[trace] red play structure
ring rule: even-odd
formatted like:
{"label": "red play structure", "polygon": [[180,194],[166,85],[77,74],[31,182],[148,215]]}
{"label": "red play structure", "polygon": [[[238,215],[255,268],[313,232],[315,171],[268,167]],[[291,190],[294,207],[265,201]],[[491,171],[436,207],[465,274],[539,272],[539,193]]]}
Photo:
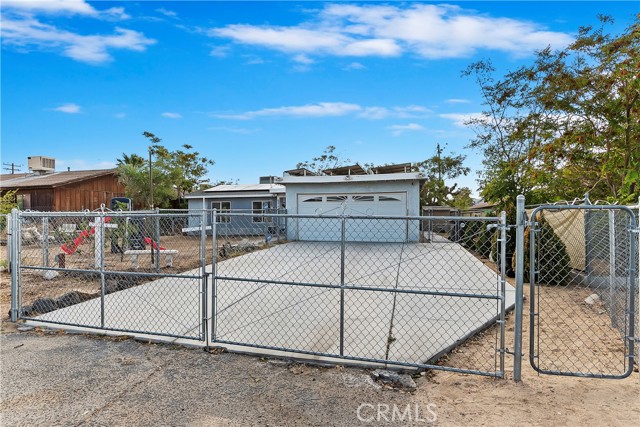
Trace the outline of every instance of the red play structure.
{"label": "red play structure", "polygon": [[[85,239],[95,234],[95,227],[93,227],[89,230],[85,230],[81,231],[77,237],[73,239],[71,243],[62,245],[61,250],[67,254],[70,255],[75,253],[80,245],[83,244]],[[145,237],[144,240],[146,244],[151,245],[154,249],[158,249],[157,243],[148,237]],[[107,223],[111,221],[111,217],[106,217],[103,222]],[[158,250],[165,250],[165,247],[160,246]]]}
{"label": "red play structure", "polygon": [[[90,231],[86,230],[82,230],[78,236],[72,242],[68,244],[63,244],[60,249],[67,254],[70,255],[76,252],[79,246],[84,243],[85,238],[87,238],[95,234],[95,227],[92,227]],[[104,221],[106,223],[111,221],[111,217],[106,217]]]}

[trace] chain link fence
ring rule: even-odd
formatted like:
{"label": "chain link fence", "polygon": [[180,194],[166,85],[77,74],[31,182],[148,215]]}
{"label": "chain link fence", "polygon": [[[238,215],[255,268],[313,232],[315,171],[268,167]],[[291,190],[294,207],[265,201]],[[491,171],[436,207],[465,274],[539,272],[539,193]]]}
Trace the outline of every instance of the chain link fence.
{"label": "chain link fence", "polygon": [[524,272],[531,280],[531,329],[534,334],[531,344],[532,365],[541,372],[570,375],[604,377],[624,377],[633,370],[634,338],[638,325],[633,312],[638,303],[638,245],[635,215],[629,208],[614,206],[546,206],[533,210],[530,234],[528,265]]}
{"label": "chain link fence", "polygon": [[[203,278],[205,274],[206,259],[205,240],[200,233],[183,232],[184,226],[195,224],[198,230],[205,216],[201,214],[144,212],[87,212],[76,213],[21,212],[14,217],[15,255],[20,267],[14,272],[17,282],[15,302],[20,318],[44,322],[109,330],[199,339],[203,339]],[[209,264],[212,256],[209,250]]]}
{"label": "chain link fence", "polygon": [[[10,221],[16,238],[13,250],[16,260],[13,314],[19,319],[76,327],[172,337],[277,350],[390,365],[441,369],[502,377],[504,373],[504,315],[513,302],[513,293],[504,276],[505,218],[303,216],[269,212],[157,211],[143,212],[90,212],[68,213],[15,212]],[[478,339],[483,334],[493,339]]]}
{"label": "chain link fence", "polygon": [[[504,339],[505,283],[499,269],[494,264],[500,253],[500,218],[386,217],[267,215],[260,217],[247,213],[215,213],[215,245],[218,255],[215,267],[215,324],[211,339],[216,342],[403,366],[426,367],[502,376],[504,363]],[[478,332],[488,330],[495,338],[489,346],[483,347],[467,340]],[[459,347],[466,341],[468,348]]]}

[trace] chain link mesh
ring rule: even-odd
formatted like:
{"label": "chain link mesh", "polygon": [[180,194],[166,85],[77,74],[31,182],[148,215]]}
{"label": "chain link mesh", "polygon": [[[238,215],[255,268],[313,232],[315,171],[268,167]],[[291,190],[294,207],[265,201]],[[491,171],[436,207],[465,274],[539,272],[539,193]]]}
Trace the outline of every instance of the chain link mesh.
{"label": "chain link mesh", "polygon": [[562,373],[589,376],[623,376],[632,369],[628,359],[631,348],[630,326],[633,316],[630,310],[632,298],[638,303],[638,288],[632,289],[632,283],[637,282],[637,239],[632,231],[636,225],[634,215],[628,210],[613,206],[609,209],[583,208],[545,208],[534,211],[533,252],[530,259],[533,273],[532,300],[533,325],[532,354],[535,367],[544,372]]}
{"label": "chain link mesh", "polygon": [[[455,369],[493,374],[498,373],[496,340],[499,332],[501,282],[495,263],[498,247],[496,218],[449,219],[438,217],[437,221],[445,226],[428,228],[433,218],[311,217],[285,215],[256,217],[248,214],[223,213],[216,216],[216,317],[213,341],[385,363]],[[489,347],[471,341],[451,352],[475,333],[488,327],[496,338]]]}
{"label": "chain link mesh", "polygon": [[[38,321],[104,329],[202,339],[203,334],[201,300],[203,267],[205,263],[203,245],[205,241],[199,231],[203,216],[196,214],[171,214],[115,212],[51,213],[24,212],[20,214],[20,242],[21,266],[20,273],[21,317]],[[209,250],[209,263],[213,253]]]}

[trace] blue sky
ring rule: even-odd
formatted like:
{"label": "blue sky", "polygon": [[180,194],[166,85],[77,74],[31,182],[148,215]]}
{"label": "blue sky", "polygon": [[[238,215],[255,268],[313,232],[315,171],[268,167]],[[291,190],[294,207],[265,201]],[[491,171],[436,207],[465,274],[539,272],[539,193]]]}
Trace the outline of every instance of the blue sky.
{"label": "blue sky", "polygon": [[[530,61],[534,50],[550,45],[560,48],[570,42],[580,26],[597,23],[597,13],[611,14],[616,20],[615,32],[623,30],[640,10],[637,2],[376,2],[155,2],[149,1],[123,2],[68,0],[32,1],[2,0],[2,130],[1,161],[26,165],[27,155],[55,156],[58,170],[112,167],[123,152],[145,154],[146,144],[142,131],[154,132],[172,150],[187,142],[217,163],[210,170],[210,178],[252,183],[262,175],[277,175],[334,144],[342,155],[355,161],[379,164],[422,160],[432,155],[438,141],[457,153],[468,154],[467,165],[478,170],[482,156],[465,148],[473,134],[461,124],[466,117],[482,110],[479,91],[472,81],[460,77],[460,71],[473,61],[489,57],[502,73]],[[460,184],[476,189],[475,175],[460,179]]]}

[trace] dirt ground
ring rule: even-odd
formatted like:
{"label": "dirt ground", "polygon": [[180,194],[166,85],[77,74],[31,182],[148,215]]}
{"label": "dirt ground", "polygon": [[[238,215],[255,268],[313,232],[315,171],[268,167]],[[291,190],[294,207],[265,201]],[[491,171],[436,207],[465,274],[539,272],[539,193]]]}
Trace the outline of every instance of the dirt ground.
{"label": "dirt ground", "polygon": [[[529,425],[592,425],[631,426],[640,425],[640,378],[637,372],[622,381],[539,375],[528,364],[528,300],[525,304],[522,383],[512,381],[513,356],[506,356],[507,380],[433,370],[416,379],[417,391],[409,393],[382,387],[371,381],[368,370],[357,368],[328,368],[266,361],[257,357],[231,354],[210,354],[197,350],[118,339],[68,335],[62,333],[18,332],[16,326],[7,321],[9,275],[3,272],[0,276],[0,305],[2,313],[2,377],[0,381],[2,425],[31,425],[45,423],[59,425],[286,425],[436,425],[440,426]],[[565,288],[549,288],[549,292],[557,292],[555,316],[548,321],[561,326],[546,332],[551,348],[561,349],[564,355],[571,354],[576,365],[587,363],[594,354],[620,360],[618,342],[607,334],[585,346],[585,342],[568,333],[575,324],[588,325],[597,330],[611,330],[606,313],[582,303],[582,295],[570,295]],[[450,354],[445,365],[462,366],[487,354],[495,346],[495,330],[489,330]],[[419,417],[380,421],[374,416],[379,405],[419,411]],[[514,321],[512,313],[506,323],[506,345],[512,350]],[[357,410],[363,404],[363,409],[364,422],[358,419]]]}

